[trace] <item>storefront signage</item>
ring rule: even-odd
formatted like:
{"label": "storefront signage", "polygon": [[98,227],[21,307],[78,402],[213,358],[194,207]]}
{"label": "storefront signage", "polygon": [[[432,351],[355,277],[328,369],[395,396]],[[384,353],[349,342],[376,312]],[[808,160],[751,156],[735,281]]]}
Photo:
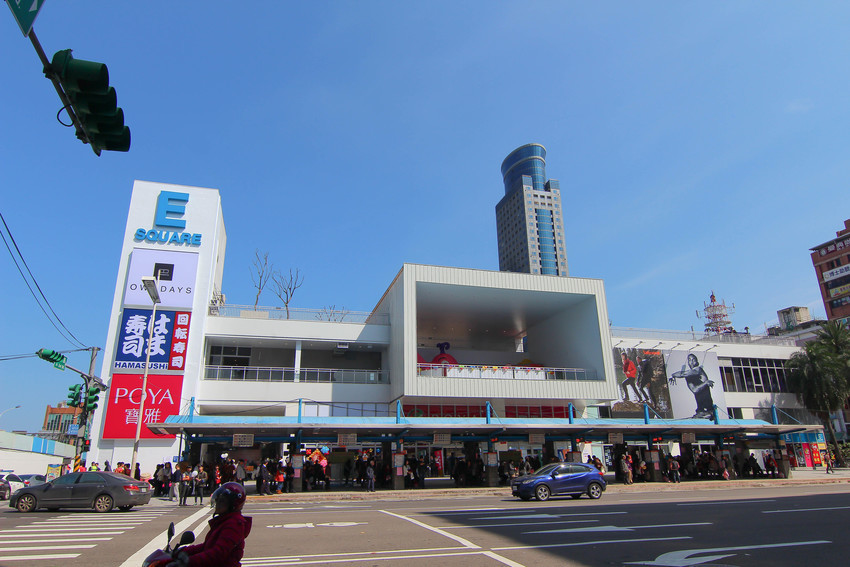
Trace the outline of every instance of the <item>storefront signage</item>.
{"label": "storefront signage", "polygon": [[830,290],[830,297],[834,297],[850,292],[850,284],[847,284],[831,289]]}
{"label": "storefront signage", "polygon": [[184,370],[191,314],[187,312],[158,310],[151,326],[152,310],[125,308],[118,334],[118,343],[113,368],[117,370],[144,370],[148,356],[146,348],[150,349],[148,370]]}
{"label": "storefront signage", "polygon": [[433,444],[440,446],[451,445],[451,433],[435,433],[433,437]]}
{"label": "storefront signage", "polygon": [[142,227],[137,229],[134,234],[134,241],[143,242],[158,243],[168,245],[196,247],[201,246],[202,234],[185,232],[186,222],[183,218],[189,198],[189,193],[166,191],[161,191],[158,197],[154,220],[154,228],[148,229]]}
{"label": "storefront signage", "polygon": [[696,438],[695,433],[691,432],[685,432],[681,434],[682,442],[684,444],[691,444],[696,442]]}
{"label": "storefront signage", "polygon": [[850,238],[846,238],[848,239],[838,240],[833,242],[828,245],[823,247],[819,249],[820,256],[825,256],[830,253],[842,250],[846,248],[850,248]]}
{"label": "storefront signage", "polygon": [[608,435],[608,443],[614,445],[623,444],[623,433],[619,433],[609,432]]}
{"label": "storefront signage", "polygon": [[254,434],[233,434],[232,445],[234,447],[253,447],[254,443]]}
{"label": "storefront signage", "polygon": [[139,415],[143,378],[143,374],[114,374],[109,385],[104,423],[103,439],[134,439],[138,422],[142,422],[141,439],[173,439],[176,435],[158,435],[145,426],[149,423],[163,423],[168,416],[179,415],[183,375],[148,375],[144,410],[143,415]]}
{"label": "storefront signage", "polygon": [[545,433],[530,433],[528,436],[530,444],[537,444],[541,445],[545,443]]}
{"label": "storefront signage", "polygon": [[338,445],[343,446],[352,446],[357,444],[357,433],[338,433]]}
{"label": "storefront signage", "polygon": [[151,298],[143,284],[142,278],[151,276],[155,279],[161,302],[160,307],[180,308],[191,311],[194,300],[194,292],[198,266],[199,256],[196,252],[182,252],[166,250],[134,249],[131,255],[125,288],[123,305],[136,306],[152,306]]}
{"label": "storefront signage", "polygon": [[826,282],[833,280],[846,275],[850,274],[850,263],[836,268],[823,273],[823,281]]}

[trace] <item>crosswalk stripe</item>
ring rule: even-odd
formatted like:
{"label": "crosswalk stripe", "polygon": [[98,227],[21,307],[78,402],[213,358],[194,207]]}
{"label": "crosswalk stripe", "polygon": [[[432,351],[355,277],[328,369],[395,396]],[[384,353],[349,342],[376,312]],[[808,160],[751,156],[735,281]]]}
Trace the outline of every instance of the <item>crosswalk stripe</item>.
{"label": "crosswalk stripe", "polygon": [[[52,538],[48,540],[43,538],[36,539],[38,540],[26,539],[18,540],[0,541],[0,545],[17,544],[25,544],[34,543],[34,541],[44,541],[48,543],[67,542],[79,542],[81,538],[62,538],[54,539]],[[108,541],[114,539],[111,537],[101,538],[87,537],[85,541]]]}
{"label": "crosswalk stripe", "polygon": [[31,560],[64,559],[69,559],[79,557],[79,553],[74,554],[56,554],[36,555],[0,556],[0,561],[27,561]]}
{"label": "crosswalk stripe", "polygon": [[[70,537],[94,537],[107,535],[112,536],[120,535],[124,533],[123,531],[119,532],[80,532],[56,534],[41,534],[37,533],[23,534],[0,534],[0,538],[6,539],[9,538],[19,538],[23,537],[38,538],[42,539],[53,536]],[[0,543],[4,543],[1,540]]]}
{"label": "crosswalk stripe", "polygon": [[42,546],[20,547],[0,547],[0,552],[19,551],[53,550],[87,549],[93,548],[97,544],[76,544],[78,545]]}
{"label": "crosswalk stripe", "polygon": [[[0,530],[0,533],[21,533],[42,532],[46,533],[74,531],[80,531],[80,528],[35,528],[24,527],[13,530]],[[125,531],[131,528],[116,527],[114,528],[104,528],[104,531],[114,531],[118,530]],[[90,530],[94,528],[92,528],[82,528]]]}

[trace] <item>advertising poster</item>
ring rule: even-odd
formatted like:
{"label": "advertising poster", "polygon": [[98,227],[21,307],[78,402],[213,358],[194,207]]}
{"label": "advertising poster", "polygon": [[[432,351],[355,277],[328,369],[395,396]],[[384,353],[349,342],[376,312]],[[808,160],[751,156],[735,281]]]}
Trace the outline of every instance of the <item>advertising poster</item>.
{"label": "advertising poster", "polygon": [[152,309],[143,309],[125,308],[122,315],[121,324],[118,333],[118,340],[113,370],[144,370],[147,359],[146,344],[150,347],[149,370],[171,370],[180,371],[184,370],[191,314],[187,312],[157,310],[154,322],[151,326]]}
{"label": "advertising poster", "polygon": [[717,404],[720,417],[727,417],[725,397],[722,385],[717,354],[713,352],[674,351],[665,351],[667,376],[674,419],[693,418],[713,419],[713,407]]}
{"label": "advertising poster", "polygon": [[174,435],[158,435],[148,429],[144,424],[164,422],[167,417],[179,414],[183,379],[182,375],[148,375],[147,386],[147,395],[142,417],[139,413],[143,378],[143,374],[114,374],[107,392],[108,397],[104,422],[103,439],[134,439],[137,425],[141,419],[142,425],[140,438],[145,439],[159,439],[174,438]]}
{"label": "advertising poster", "polygon": [[158,288],[162,306],[191,310],[194,299],[194,292],[198,263],[198,253],[143,249],[134,249],[130,259],[125,290],[124,305],[138,305],[145,306],[152,305],[150,296],[142,284],[142,277],[153,277],[157,280]]}
{"label": "advertising poster", "polygon": [[650,417],[669,419],[673,416],[663,353],[658,350],[629,348],[631,349],[614,348],[613,353],[619,388],[620,400],[612,404],[612,418],[644,418],[644,405],[650,406]]}

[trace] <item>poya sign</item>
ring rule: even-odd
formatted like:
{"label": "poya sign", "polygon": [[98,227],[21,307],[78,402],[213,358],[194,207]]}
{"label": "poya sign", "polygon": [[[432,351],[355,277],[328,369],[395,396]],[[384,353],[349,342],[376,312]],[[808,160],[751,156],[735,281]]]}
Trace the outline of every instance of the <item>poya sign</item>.
{"label": "poya sign", "polygon": [[183,375],[148,375],[147,384],[147,395],[142,416],[139,411],[142,394],[143,374],[114,374],[109,387],[104,424],[103,439],[134,439],[138,422],[142,422],[141,439],[174,438],[174,435],[158,435],[151,431],[145,424],[164,422],[168,416],[179,415]]}
{"label": "poya sign", "polygon": [[165,245],[197,247],[201,246],[202,234],[185,232],[186,224],[184,217],[190,195],[186,193],[169,191],[161,191],[157,199],[153,228],[147,229],[143,227],[137,229],[134,234],[134,241],[141,242],[159,243]]}

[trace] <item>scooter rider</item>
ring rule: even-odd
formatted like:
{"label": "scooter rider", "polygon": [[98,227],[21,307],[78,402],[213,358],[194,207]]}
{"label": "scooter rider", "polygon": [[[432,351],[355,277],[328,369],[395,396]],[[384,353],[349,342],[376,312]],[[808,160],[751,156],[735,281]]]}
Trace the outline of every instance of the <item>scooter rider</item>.
{"label": "scooter rider", "polygon": [[241,511],[246,499],[246,494],[242,485],[236,482],[229,482],[216,489],[210,497],[211,505],[216,509],[209,523],[210,529],[202,544],[189,546],[181,549],[176,560],[169,563],[167,567],[240,567],[243,554],[245,541],[251,530],[253,518],[242,516]]}

